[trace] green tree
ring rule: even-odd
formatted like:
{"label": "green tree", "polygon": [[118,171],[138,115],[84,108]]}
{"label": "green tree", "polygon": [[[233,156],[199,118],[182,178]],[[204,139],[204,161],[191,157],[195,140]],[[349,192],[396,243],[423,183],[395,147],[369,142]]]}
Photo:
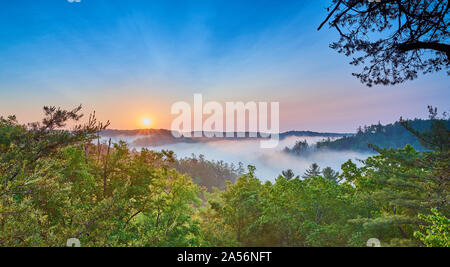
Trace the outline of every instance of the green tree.
{"label": "green tree", "polygon": [[422,220],[430,224],[429,225],[421,226],[421,231],[415,232],[415,237],[419,238],[426,246],[431,247],[450,247],[450,219],[445,216],[436,209],[432,209],[432,215],[424,215],[420,214],[419,217]]}
{"label": "green tree", "polygon": [[252,166],[249,166],[249,172],[238,179],[238,181],[233,185],[229,184],[228,190],[223,193],[222,197],[224,201],[224,205],[222,208],[224,223],[232,227],[234,233],[236,233],[236,241],[245,246],[250,246],[257,244],[259,237],[254,229],[257,225],[254,224],[261,214],[261,191],[263,187],[260,182],[254,175],[256,169]]}
{"label": "green tree", "polygon": [[323,169],[322,173],[323,177],[329,180],[336,182],[338,182],[339,177],[339,173],[335,171],[330,167],[327,167]]}
{"label": "green tree", "polygon": [[306,171],[304,175],[301,177],[304,179],[309,179],[311,178],[320,176],[322,172],[320,168],[317,163],[313,163]]}
{"label": "green tree", "polygon": [[295,176],[295,175],[292,169],[287,169],[289,170],[282,171],[282,177],[283,177],[287,180],[289,181],[290,180],[294,179],[294,177],[299,178],[299,176]]}

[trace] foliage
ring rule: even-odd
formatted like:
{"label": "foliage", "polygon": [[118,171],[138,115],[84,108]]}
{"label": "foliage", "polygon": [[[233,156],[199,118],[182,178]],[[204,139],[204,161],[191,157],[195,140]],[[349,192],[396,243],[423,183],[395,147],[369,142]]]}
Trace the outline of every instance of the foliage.
{"label": "foliage", "polygon": [[106,126],[96,122],[95,116],[91,116],[87,125],[77,126],[71,131],[61,129],[70,120],[80,120],[79,108],[69,112],[54,108],[45,108],[46,116],[41,124],[37,123],[27,126],[19,125],[14,117],[0,119],[0,246],[64,246],[67,239],[77,237],[84,246],[200,246],[198,223],[194,218],[194,208],[200,204],[198,197],[199,191],[190,178],[168,168],[173,160],[173,153],[166,152],[158,153],[144,149],[140,152],[133,152],[123,143],[94,146],[92,142],[96,134]]}
{"label": "foliage", "polygon": [[432,215],[424,215],[420,214],[419,217],[422,220],[429,223],[431,225],[421,226],[421,228],[425,232],[416,231],[415,236],[421,240],[426,246],[431,247],[450,247],[450,219],[445,216],[441,213],[436,210],[438,209],[431,209]]}
{"label": "foliage", "polygon": [[228,243],[236,243],[242,246],[345,246],[349,245],[362,246],[366,240],[362,237],[357,241],[355,235],[361,236],[362,227],[348,222],[352,218],[366,214],[370,208],[358,201],[351,186],[336,183],[331,180],[318,176],[305,180],[297,178],[289,180],[281,176],[273,184],[269,182],[262,184],[254,175],[254,169],[251,165],[248,173],[240,178],[235,185],[230,184],[226,190],[216,192],[208,202],[208,214],[215,216],[202,217],[202,225],[213,225],[222,230],[216,235],[212,235],[208,230],[209,244],[219,246],[225,243],[223,238],[229,238]]}

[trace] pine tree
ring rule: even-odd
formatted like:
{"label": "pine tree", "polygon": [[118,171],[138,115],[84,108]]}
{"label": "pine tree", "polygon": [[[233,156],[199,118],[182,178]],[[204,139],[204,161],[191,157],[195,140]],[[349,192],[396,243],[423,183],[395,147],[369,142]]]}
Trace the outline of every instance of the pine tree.
{"label": "pine tree", "polygon": [[320,176],[321,175],[321,171],[320,168],[317,163],[313,163],[309,168],[310,169],[307,169],[305,173],[302,177],[302,178],[307,179]]}
{"label": "pine tree", "polygon": [[327,167],[323,169],[322,173],[323,177],[329,180],[331,180],[335,182],[338,182],[339,173],[335,171],[330,167]]}
{"label": "pine tree", "polygon": [[[292,169],[289,169],[285,171],[282,171],[282,177],[284,177],[287,181],[288,179],[288,181],[293,179],[295,176],[295,175]],[[299,178],[299,176],[295,177],[298,178]]]}

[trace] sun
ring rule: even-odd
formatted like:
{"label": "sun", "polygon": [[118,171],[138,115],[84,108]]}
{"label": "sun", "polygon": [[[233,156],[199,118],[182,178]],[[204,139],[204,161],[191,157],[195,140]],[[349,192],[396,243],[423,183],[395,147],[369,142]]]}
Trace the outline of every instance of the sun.
{"label": "sun", "polygon": [[143,117],[145,118],[142,118],[141,122],[144,127],[150,127],[152,123],[152,122],[151,118],[147,117]]}

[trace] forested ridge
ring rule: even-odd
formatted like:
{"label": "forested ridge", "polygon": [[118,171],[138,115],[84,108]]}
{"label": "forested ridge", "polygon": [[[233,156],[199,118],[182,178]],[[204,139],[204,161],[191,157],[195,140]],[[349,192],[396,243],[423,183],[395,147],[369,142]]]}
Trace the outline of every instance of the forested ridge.
{"label": "forested ridge", "polygon": [[447,119],[438,117],[436,110],[431,109],[428,131],[420,131],[409,121],[400,122],[425,148],[419,152],[409,145],[396,149],[371,146],[378,154],[356,164],[349,160],[337,171],[313,165],[304,175],[287,170],[273,182],[262,183],[255,174],[255,167],[231,166],[221,162],[208,161],[200,157],[177,159],[172,151],[157,152],[146,149],[138,151],[129,148],[126,143],[99,142],[98,134],[109,125],[97,122],[94,116],[90,116],[88,122],[69,131],[64,129],[69,121],[81,121],[80,108],[68,111],[46,106],[43,122],[26,125],[19,124],[14,116],[0,119],[0,246],[64,246],[68,238],[78,238],[83,246],[365,246],[368,239],[377,237],[384,246],[449,246],[449,132]]}
{"label": "forested ridge", "polygon": [[[359,127],[356,135],[350,136],[345,136],[342,138],[335,140],[324,140],[317,143],[317,148],[320,149],[345,150],[372,151],[371,145],[375,145],[384,148],[402,148],[408,144],[412,146],[417,150],[421,151],[426,149],[420,142],[418,138],[404,127],[400,121],[391,124],[383,125],[380,123],[374,125]],[[412,127],[419,132],[423,132],[429,130],[432,123],[432,120],[414,119],[409,122]],[[450,127],[450,121],[446,120],[447,127]]]}

